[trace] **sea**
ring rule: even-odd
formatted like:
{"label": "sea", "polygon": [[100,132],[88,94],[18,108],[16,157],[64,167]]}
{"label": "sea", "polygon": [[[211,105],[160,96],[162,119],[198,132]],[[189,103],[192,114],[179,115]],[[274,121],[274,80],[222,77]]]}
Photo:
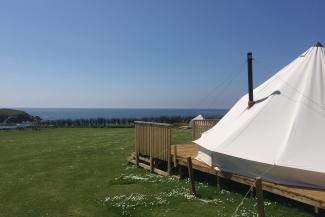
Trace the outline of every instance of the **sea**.
{"label": "sea", "polygon": [[38,116],[42,118],[42,120],[56,120],[69,119],[73,120],[84,119],[93,119],[100,118],[111,119],[132,118],[136,119],[162,117],[162,116],[171,117],[181,116],[184,117],[194,117],[200,114],[204,117],[219,117],[224,115],[229,110],[225,109],[161,109],[157,108],[153,109],[142,108],[19,108],[17,109],[22,110],[34,116]]}

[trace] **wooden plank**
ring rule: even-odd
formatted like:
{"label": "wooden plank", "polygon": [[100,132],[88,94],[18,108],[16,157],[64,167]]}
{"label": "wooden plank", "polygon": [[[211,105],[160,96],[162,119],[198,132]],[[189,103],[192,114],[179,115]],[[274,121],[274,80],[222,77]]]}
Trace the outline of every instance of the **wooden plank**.
{"label": "wooden plank", "polygon": [[[163,176],[168,176],[168,173],[159,169],[155,168],[154,167],[153,172]],[[139,163],[139,166],[147,170],[151,170],[150,166],[146,164],[142,163]],[[131,158],[128,158],[128,162],[134,164],[135,164],[135,160]]]}
{"label": "wooden plank", "polygon": [[202,133],[208,130],[214,126],[219,122],[219,119],[206,119],[204,120],[195,120],[193,121],[192,134],[192,140],[196,140],[197,139],[200,137]]}
{"label": "wooden plank", "polygon": [[151,139],[152,128],[149,124],[147,127],[146,125],[147,131],[147,132],[146,136],[147,140],[150,150],[150,166],[153,167],[153,152],[154,154],[153,145]]}
{"label": "wooden plank", "polygon": [[150,164],[150,158],[141,156],[139,156],[139,162],[140,160],[145,162],[149,164]]}
{"label": "wooden plank", "polygon": [[167,137],[166,144],[167,148],[166,151],[167,153],[166,152],[167,158],[167,171],[170,176],[171,174],[171,130],[170,128],[166,128],[166,139]]}
{"label": "wooden plank", "polygon": [[304,195],[302,195],[298,193],[294,190],[286,190],[282,189],[279,187],[271,187],[270,185],[266,184],[263,183],[263,189],[266,191],[285,197],[303,203],[316,207],[320,208],[325,209],[325,198],[323,197],[310,197],[308,194],[308,190],[304,191],[307,193]]}
{"label": "wooden plank", "polygon": [[[192,167],[194,168],[192,169],[198,170],[202,172],[207,173],[212,175],[216,175],[216,171],[215,170],[208,167],[205,167],[199,164],[193,163]],[[187,166],[187,160],[186,160],[183,158],[177,158],[178,162],[179,165],[183,166]],[[196,162],[196,160],[193,160],[193,162]]]}
{"label": "wooden plank", "polygon": [[137,128],[139,127],[135,126],[134,136],[135,146],[135,151],[137,154],[138,150],[138,144],[139,144],[137,140],[138,140],[139,137],[137,135],[137,130],[138,132]]}
{"label": "wooden plank", "polygon": [[170,127],[173,125],[165,123],[149,122],[141,121],[136,121],[133,123],[140,125],[144,125],[149,126],[147,125],[152,126],[157,126]]}
{"label": "wooden plank", "polygon": [[195,122],[193,122],[192,131],[192,140],[195,140],[196,136],[195,129],[196,131]]}

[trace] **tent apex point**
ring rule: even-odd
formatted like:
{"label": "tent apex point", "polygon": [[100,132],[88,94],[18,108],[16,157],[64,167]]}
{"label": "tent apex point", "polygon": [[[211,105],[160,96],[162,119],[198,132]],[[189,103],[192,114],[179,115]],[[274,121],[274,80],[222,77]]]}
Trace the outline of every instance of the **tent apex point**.
{"label": "tent apex point", "polygon": [[315,47],[324,47],[320,42],[316,42],[314,46]]}

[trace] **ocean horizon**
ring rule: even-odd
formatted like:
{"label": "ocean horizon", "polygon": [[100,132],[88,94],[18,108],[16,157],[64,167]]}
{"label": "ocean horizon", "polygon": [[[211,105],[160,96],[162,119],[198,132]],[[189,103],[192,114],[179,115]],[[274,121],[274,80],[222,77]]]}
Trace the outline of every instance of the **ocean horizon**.
{"label": "ocean horizon", "polygon": [[146,118],[152,118],[165,116],[166,117],[174,117],[178,116],[187,117],[193,116],[194,117],[201,114],[205,117],[219,117],[225,115],[228,109],[199,109],[177,108],[15,108],[26,112],[34,116],[38,116],[45,120],[50,120],[69,119],[73,120],[82,119],[92,119],[101,118],[110,119],[133,118],[137,119]]}

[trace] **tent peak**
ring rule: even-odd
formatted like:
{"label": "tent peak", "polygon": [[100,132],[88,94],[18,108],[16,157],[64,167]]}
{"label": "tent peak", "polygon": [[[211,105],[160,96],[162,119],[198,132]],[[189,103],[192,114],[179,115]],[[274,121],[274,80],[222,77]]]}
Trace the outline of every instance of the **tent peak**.
{"label": "tent peak", "polygon": [[318,42],[314,44],[314,47],[323,47],[323,45],[319,42]]}

